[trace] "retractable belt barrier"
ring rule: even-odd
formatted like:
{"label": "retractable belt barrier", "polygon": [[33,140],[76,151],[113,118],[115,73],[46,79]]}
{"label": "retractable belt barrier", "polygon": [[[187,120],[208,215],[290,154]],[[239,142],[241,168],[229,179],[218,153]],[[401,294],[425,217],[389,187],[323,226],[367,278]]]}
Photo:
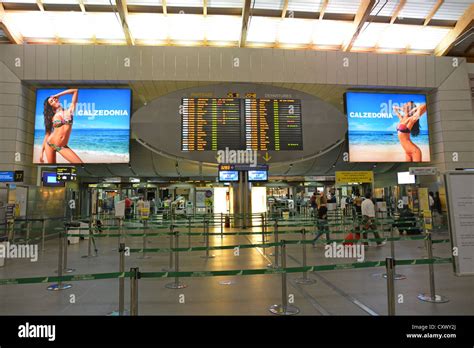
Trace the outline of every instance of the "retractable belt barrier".
{"label": "retractable belt barrier", "polygon": [[[140,272],[140,278],[171,278],[223,276],[231,276],[269,274],[292,273],[310,272],[367,268],[380,267],[385,266],[385,261],[369,261],[355,263],[339,264],[323,265],[300,267],[292,267],[273,269],[241,269],[213,271],[206,271],[154,272]],[[126,278],[131,276],[131,272],[110,272],[108,273],[101,273],[76,275],[50,276],[20,278],[0,279],[0,285],[27,284],[34,284],[65,281],[82,281],[111,279]],[[396,260],[397,265],[423,265],[452,263],[452,258],[439,258],[437,259],[414,259]]]}

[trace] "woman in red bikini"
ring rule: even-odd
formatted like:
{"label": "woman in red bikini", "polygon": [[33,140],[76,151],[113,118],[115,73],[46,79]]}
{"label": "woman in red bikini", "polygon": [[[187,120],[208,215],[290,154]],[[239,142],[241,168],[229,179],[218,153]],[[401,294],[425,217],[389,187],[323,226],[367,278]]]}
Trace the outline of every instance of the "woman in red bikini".
{"label": "woman in red bikini", "polygon": [[426,111],[426,104],[422,104],[418,106],[415,106],[414,102],[410,101],[401,107],[395,106],[393,108],[395,113],[400,121],[397,127],[398,137],[405,152],[405,162],[422,162],[422,152],[418,146],[411,141],[411,136],[415,137],[419,135],[420,131],[419,119]]}
{"label": "woman in red bikini", "polygon": [[[49,97],[44,100],[44,110],[45,136],[40,157],[40,162],[44,164],[43,154],[47,155],[46,156],[47,163],[56,163],[56,153],[58,153],[70,163],[83,163],[76,153],[67,146],[71,134],[73,121],[73,114],[77,103],[78,95],[78,89],[70,89]],[[61,105],[58,98],[67,94],[72,94],[72,99],[70,107],[65,110]]]}

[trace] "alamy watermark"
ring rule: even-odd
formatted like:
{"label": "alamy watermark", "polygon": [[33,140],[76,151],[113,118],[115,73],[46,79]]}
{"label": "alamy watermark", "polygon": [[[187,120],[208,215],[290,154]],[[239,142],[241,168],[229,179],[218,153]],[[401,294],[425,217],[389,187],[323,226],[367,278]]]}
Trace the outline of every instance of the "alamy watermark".
{"label": "alamy watermark", "polygon": [[350,245],[346,244],[341,244],[334,242],[325,246],[325,251],[324,256],[327,258],[355,258],[359,262],[363,262],[365,259],[365,250],[363,244],[354,244]]}
{"label": "alamy watermark", "polygon": [[25,324],[18,327],[18,338],[46,338],[50,341],[55,341],[56,333],[56,329],[55,325],[37,325],[26,322]]}
{"label": "alamy watermark", "polygon": [[11,244],[8,242],[0,244],[0,259],[19,259],[21,258],[30,259],[31,262],[36,262],[38,259],[38,245],[20,244],[22,245]]}
{"label": "alamy watermark", "polygon": [[252,167],[255,167],[257,165],[257,161],[258,151],[249,149],[245,150],[230,150],[227,146],[224,150],[217,150],[217,162],[221,164],[248,164]]}

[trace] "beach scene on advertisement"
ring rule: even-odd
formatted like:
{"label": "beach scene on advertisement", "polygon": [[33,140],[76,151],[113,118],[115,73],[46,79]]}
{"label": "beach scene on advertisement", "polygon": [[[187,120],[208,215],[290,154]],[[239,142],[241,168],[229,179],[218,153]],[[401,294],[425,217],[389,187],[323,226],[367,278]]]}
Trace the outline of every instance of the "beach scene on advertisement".
{"label": "beach scene on advertisement", "polygon": [[427,103],[425,95],[417,94],[396,94],[349,92],[346,95],[346,104],[348,123],[349,151],[349,158],[351,162],[430,162]]}
{"label": "beach scene on advertisement", "polygon": [[33,162],[37,164],[71,163],[75,164],[90,163],[128,163],[130,159],[129,155],[131,90],[127,89],[75,89],[59,88],[57,89],[38,89],[36,95],[35,129]]}

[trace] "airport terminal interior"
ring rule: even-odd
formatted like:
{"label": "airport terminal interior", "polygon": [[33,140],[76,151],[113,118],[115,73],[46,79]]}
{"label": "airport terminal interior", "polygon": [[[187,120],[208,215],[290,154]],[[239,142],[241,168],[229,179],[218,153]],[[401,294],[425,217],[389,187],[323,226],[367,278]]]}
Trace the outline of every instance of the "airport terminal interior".
{"label": "airport terminal interior", "polygon": [[101,316],[192,315],[315,316],[474,315],[474,3],[470,0],[4,0],[0,1],[0,315],[88,315]]}

